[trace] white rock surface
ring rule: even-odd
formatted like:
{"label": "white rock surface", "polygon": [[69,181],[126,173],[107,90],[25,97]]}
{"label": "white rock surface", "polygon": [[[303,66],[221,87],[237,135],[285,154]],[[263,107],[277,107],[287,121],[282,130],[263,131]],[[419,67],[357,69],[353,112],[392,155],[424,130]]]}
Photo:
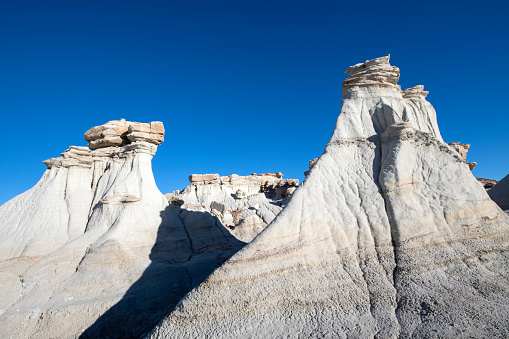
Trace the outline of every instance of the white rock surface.
{"label": "white rock surface", "polygon": [[509,212],[509,175],[507,175],[488,191],[488,195],[503,209]]}
{"label": "white rock surface", "polygon": [[[225,226],[228,231],[238,239],[244,242],[249,242],[269,224],[283,208],[299,183],[298,179],[282,179],[283,175],[279,172],[275,173],[253,174],[249,176],[241,176],[234,174],[222,177],[218,174],[193,174],[189,176],[190,184],[184,190],[173,192],[170,204],[176,214],[180,217],[184,224],[193,223],[195,227],[206,228],[218,222]],[[211,217],[190,220],[187,216],[189,211],[200,211],[204,213],[209,213]]]}
{"label": "white rock surface", "polygon": [[[423,96],[421,87],[403,94],[397,85],[399,70],[389,64],[389,57],[384,57],[350,67],[346,73],[352,76],[344,82],[342,108],[332,137],[323,154],[311,169],[304,183],[296,190],[286,208],[253,240],[180,301],[176,308],[150,333],[149,338],[188,338],[192,337],[239,338],[295,337],[376,338],[414,337],[425,338],[478,337],[505,338],[509,336],[509,277],[508,246],[509,218],[496,206],[473,176],[461,156],[441,140],[434,112]],[[419,98],[412,100],[413,92],[418,92]]]}
{"label": "white rock surface", "polygon": [[[157,188],[151,169],[151,160],[156,151],[158,137],[149,142],[150,135],[139,126],[162,126],[161,123],[140,124],[123,121],[128,127],[121,146],[109,146],[108,142],[96,143],[93,152],[85,147],[71,147],[59,157],[44,161],[48,168],[36,186],[0,207],[0,285],[4,294],[0,301],[0,338],[72,338],[83,334],[83,338],[114,337],[138,337],[152,328],[177,302],[182,296],[243,245],[219,225],[211,225],[206,229],[196,229],[192,222],[185,227],[169,206],[166,199]],[[94,129],[101,131],[108,130],[113,123],[109,122]],[[132,132],[140,133],[131,138]]]}

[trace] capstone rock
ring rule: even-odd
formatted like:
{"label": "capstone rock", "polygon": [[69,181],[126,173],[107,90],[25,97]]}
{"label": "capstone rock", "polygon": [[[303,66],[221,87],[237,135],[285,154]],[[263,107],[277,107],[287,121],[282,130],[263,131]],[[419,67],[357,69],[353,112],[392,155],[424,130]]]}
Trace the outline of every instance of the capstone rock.
{"label": "capstone rock", "polygon": [[85,140],[89,142],[89,148],[93,150],[100,148],[109,147],[122,146],[134,142],[141,141],[159,145],[164,141],[164,127],[162,122],[140,123],[127,121],[124,119],[119,120],[112,120],[103,125],[94,127],[85,132]]}

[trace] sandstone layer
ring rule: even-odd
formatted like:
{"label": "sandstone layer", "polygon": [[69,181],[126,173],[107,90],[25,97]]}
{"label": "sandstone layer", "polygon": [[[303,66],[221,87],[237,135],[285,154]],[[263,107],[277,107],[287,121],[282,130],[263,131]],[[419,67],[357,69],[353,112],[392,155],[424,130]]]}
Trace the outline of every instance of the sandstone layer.
{"label": "sandstone layer", "polygon": [[182,299],[174,310],[150,333],[149,338],[184,338],[211,337],[220,338],[331,337],[338,338],[478,337],[505,338],[509,336],[509,267],[508,253],[509,218],[488,196],[460,155],[441,139],[433,107],[425,99],[426,92],[419,86],[402,92],[397,84],[400,69],[390,65],[388,56],[352,66],[345,72],[351,76],[343,83],[343,102],[332,138],[304,181],[294,193],[286,208],[252,241]]}
{"label": "sandstone layer", "polygon": [[132,142],[143,141],[157,145],[160,145],[164,140],[164,127],[161,122],[141,123],[125,121],[125,119],[109,121],[105,124],[98,126],[92,128],[85,133],[85,140],[89,142],[89,148],[93,150],[100,148],[112,146],[120,146],[128,144]]}
{"label": "sandstone layer", "polygon": [[161,122],[144,124],[116,120],[94,128],[85,133],[92,149],[72,146],[59,157],[44,161],[47,169],[38,183],[28,191],[16,197],[0,207],[0,285],[4,291],[0,303],[0,338],[72,338],[80,336],[84,338],[115,338],[138,337],[153,328],[180,298],[243,245],[219,224],[203,229],[194,229],[192,224],[184,225],[169,206],[167,201],[157,187],[151,170],[151,160],[163,138],[164,130]]}
{"label": "sandstone layer", "polygon": [[[296,179],[283,179],[283,174],[279,172],[258,174],[254,173],[250,176],[241,176],[234,174],[227,176],[221,176],[217,174],[193,174],[189,176],[190,185],[181,191],[174,191],[169,200],[170,205],[185,225],[192,225],[196,228],[206,228],[210,225],[219,222],[233,235],[238,239],[244,242],[249,242],[269,224],[283,208],[300,182]],[[193,217],[191,211],[197,211],[202,212],[200,219]]]}

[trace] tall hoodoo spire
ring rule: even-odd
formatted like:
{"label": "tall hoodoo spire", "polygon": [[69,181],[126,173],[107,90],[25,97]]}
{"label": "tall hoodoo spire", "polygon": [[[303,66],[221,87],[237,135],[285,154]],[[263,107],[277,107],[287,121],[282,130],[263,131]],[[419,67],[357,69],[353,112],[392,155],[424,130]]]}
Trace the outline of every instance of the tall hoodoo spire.
{"label": "tall hoodoo spire", "polygon": [[[162,122],[140,123],[117,120],[89,129],[84,135],[91,148],[72,146],[59,157],[43,161],[47,168],[41,179],[33,188],[0,206],[0,283],[7,297],[0,299],[0,337],[77,337],[86,330],[84,337],[138,337],[152,328],[193,285],[201,281],[217,266],[244,245],[219,226],[209,222],[207,229],[194,229],[194,225],[184,225],[169,207],[166,199],[156,186],[151,166],[151,160],[164,137],[164,128]],[[195,254],[196,243],[200,252]]]}
{"label": "tall hoodoo spire", "polygon": [[473,176],[461,156],[441,140],[434,110],[426,100],[422,86],[402,92],[397,84],[399,69],[390,65],[388,56],[350,67],[347,72],[351,77],[344,81],[342,108],[331,140],[303,183],[293,194],[288,206],[250,243],[213,273],[207,280],[182,299],[173,312],[152,331],[150,338],[218,336],[223,337],[321,337],[326,336],[360,338],[431,337],[450,337],[467,333],[473,336],[506,337],[509,332],[509,295],[505,292],[509,286],[508,259],[503,253],[509,249],[509,219],[489,198]]}
{"label": "tall hoodoo spire", "polygon": [[338,118],[333,136],[331,141],[344,138],[360,137],[364,138],[383,133],[391,124],[403,122],[411,122],[414,128],[432,135],[442,142],[435,111],[429,102],[425,100],[427,94],[421,85],[402,91],[397,83],[399,79],[400,68],[389,65],[389,55],[349,67],[345,73],[351,76],[343,82],[343,99],[341,113]]}

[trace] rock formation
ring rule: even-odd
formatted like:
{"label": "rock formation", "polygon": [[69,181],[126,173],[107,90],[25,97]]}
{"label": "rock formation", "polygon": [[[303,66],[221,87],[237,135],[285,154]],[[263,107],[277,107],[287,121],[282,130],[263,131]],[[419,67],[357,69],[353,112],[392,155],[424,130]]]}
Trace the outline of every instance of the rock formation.
{"label": "rock formation", "polygon": [[[244,242],[249,242],[271,222],[286,204],[288,199],[295,190],[299,183],[298,179],[283,179],[283,174],[279,172],[258,174],[254,173],[250,176],[239,176],[235,174],[228,176],[221,176],[217,174],[193,174],[189,176],[190,185],[181,191],[175,191],[170,197],[170,205],[185,225],[192,225],[196,228],[206,228],[219,221],[223,225],[238,239]],[[201,219],[190,218],[189,211],[209,212],[203,214]]]}
{"label": "rock formation", "polygon": [[509,175],[507,175],[495,185],[488,191],[488,195],[504,210],[509,212]]}
{"label": "rock formation", "polygon": [[[447,144],[453,148],[453,149],[459,153],[462,158],[462,159],[466,161],[468,150],[470,148],[470,144],[461,144],[458,142],[452,142],[454,143],[449,143]],[[471,170],[478,164],[475,162],[467,162],[467,163],[469,166],[470,170]]]}
{"label": "rock formation", "polygon": [[[59,157],[44,161],[47,169],[41,179],[33,188],[0,206],[0,285],[3,293],[0,302],[0,336],[18,338],[40,337],[45,338],[89,337],[137,337],[150,330],[191,288],[199,283],[216,267],[244,245],[218,224],[205,229],[194,229],[192,224],[183,225],[156,186],[151,168],[151,160],[164,136],[163,123],[140,124],[122,120],[112,121],[87,131],[85,137],[91,148],[72,146]],[[196,219],[202,212],[194,212]]]}
{"label": "rock formation", "polygon": [[317,161],[318,159],[319,158],[315,158],[309,161],[309,166],[308,171],[306,171],[305,170],[304,175],[307,177],[310,172],[311,169]]}
{"label": "rock formation", "polygon": [[85,133],[85,140],[89,142],[89,148],[93,150],[104,147],[113,146],[120,146],[137,141],[143,141],[157,145],[160,145],[164,140],[164,125],[160,122],[143,123],[129,122],[125,121],[125,119],[110,121],[103,125],[94,127],[89,130]]}
{"label": "rock formation", "polygon": [[487,191],[494,187],[497,183],[497,181],[495,180],[483,178],[476,178],[483,186]]}
{"label": "rock formation", "polygon": [[208,337],[224,338],[241,337],[339,337],[343,338],[474,337],[505,338],[509,336],[509,272],[508,251],[509,219],[488,196],[482,186],[476,181],[462,157],[441,139],[434,109],[425,99],[426,93],[420,85],[402,92],[397,84],[400,69],[390,65],[388,56],[352,66],[346,72],[350,77],[344,81],[342,107],[331,140],[303,183],[297,189],[286,207],[255,239],[222,265],[200,285],[185,296],[171,313],[150,333],[149,338]]}

